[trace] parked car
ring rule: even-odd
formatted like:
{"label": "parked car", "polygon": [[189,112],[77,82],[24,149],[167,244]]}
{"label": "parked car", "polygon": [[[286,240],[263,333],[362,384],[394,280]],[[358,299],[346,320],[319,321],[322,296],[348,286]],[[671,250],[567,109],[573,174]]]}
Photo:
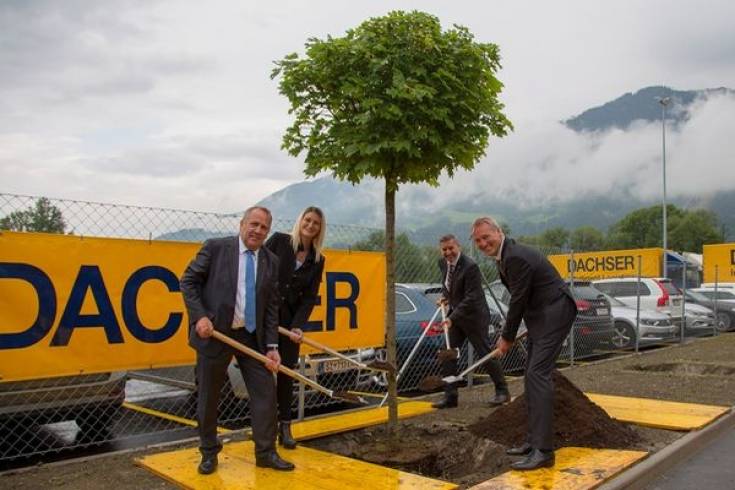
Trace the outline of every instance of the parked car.
{"label": "parked car", "polygon": [[635,348],[637,336],[639,346],[662,342],[676,338],[678,331],[677,327],[672,324],[670,316],[659,312],[647,310],[641,310],[639,315],[637,310],[627,305],[616,298],[606,295],[606,297],[610,303],[614,322],[614,331],[611,342],[614,347],[621,349]]}
{"label": "parked car", "polygon": [[699,293],[707,297],[712,300],[723,301],[731,301],[735,302],[735,289],[719,287],[716,289],[713,287],[702,287],[690,289],[691,291]]}
{"label": "parked car", "polygon": [[11,381],[0,383],[0,425],[3,429],[12,431],[14,427],[28,427],[65,421],[75,421],[80,429],[77,439],[84,442],[110,439],[110,429],[119,417],[121,407],[125,397],[126,372],[113,372],[111,373],[85,374],[19,381]]}
{"label": "parked car", "polygon": [[714,335],[716,322],[714,312],[710,308],[700,305],[692,303],[685,303],[685,314],[686,318],[685,329],[685,336],[694,336],[696,337]]}
{"label": "parked car", "polygon": [[[573,339],[567,338],[564,343],[564,347],[560,356],[562,359],[571,357],[571,345],[574,344],[574,358],[593,355],[596,351],[609,349],[614,346],[612,340],[615,332],[610,303],[603,293],[593,287],[589,281],[575,281],[572,290],[578,311],[577,318],[573,327]],[[510,294],[501,281],[497,280],[490,284],[490,288],[495,296],[506,305],[509,301]]]}
{"label": "parked car", "polygon": [[681,306],[683,298],[679,289],[668,278],[640,278],[640,282],[635,278],[614,278],[591,281],[594,287],[607,294],[616,298],[629,306],[636,308],[639,296],[641,309],[652,310],[667,314],[672,317],[674,324],[681,324]]}
{"label": "parked car", "polygon": [[562,351],[562,357],[570,356],[572,342],[574,346],[574,358],[593,355],[601,350],[607,350],[613,347],[613,338],[615,334],[614,322],[610,303],[605,295],[599,290],[594,287],[590,281],[574,280],[574,282],[568,281],[577,306],[577,316],[570,336],[573,335],[573,339],[568,338]]}
{"label": "parked car", "polygon": [[[716,319],[714,323],[719,331],[727,331],[735,329],[735,301],[723,300],[718,300],[716,305],[717,311]],[[713,317],[715,316],[714,312],[715,308],[715,301],[706,295],[696,290],[685,290],[685,299],[688,308],[695,304],[706,308],[711,311]],[[687,315],[689,314],[687,310]]]}

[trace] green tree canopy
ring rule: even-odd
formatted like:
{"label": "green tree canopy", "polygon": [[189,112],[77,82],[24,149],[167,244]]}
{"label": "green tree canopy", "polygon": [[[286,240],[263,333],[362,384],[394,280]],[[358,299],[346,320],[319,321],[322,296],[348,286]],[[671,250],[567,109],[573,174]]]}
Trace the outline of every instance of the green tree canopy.
{"label": "green tree canopy", "polygon": [[596,228],[591,226],[580,226],[571,232],[569,242],[571,250],[578,252],[593,251],[604,250],[606,245],[606,241],[604,233]]}
{"label": "green tree canopy", "polygon": [[[395,253],[396,257],[395,276],[395,282],[407,283],[439,282],[441,278],[437,264],[440,254],[437,247],[425,246],[421,247],[413,243],[405,232],[396,236]],[[385,247],[385,231],[379,230],[371,233],[368,237],[353,244],[352,248],[356,250],[375,251],[383,251]]]}
{"label": "green tree canopy", "polygon": [[[683,210],[670,203],[667,207],[667,214],[668,248],[681,251],[702,252],[702,243],[715,243],[723,240],[718,221],[714,213],[704,210]],[[608,236],[608,246],[613,249],[662,247],[662,206],[655,205],[631,212],[611,227]]]}
{"label": "green tree canopy", "polygon": [[553,248],[562,250],[566,249],[570,236],[570,232],[563,227],[554,227],[544,231],[539,238],[539,245],[544,248]]}
{"label": "green tree canopy", "polygon": [[24,210],[15,211],[0,220],[0,229],[15,231],[57,233],[64,233],[66,228],[66,223],[60,209],[52,204],[48,198],[42,197],[36,200],[35,204]]}
{"label": "green tree canopy", "polygon": [[[305,151],[306,174],[310,176],[329,170],[335,177],[357,183],[367,176],[385,180],[386,246],[386,342],[388,361],[396,364],[395,327],[395,194],[402,183],[426,183],[436,186],[443,171],[452,177],[456,169],[471,170],[484,153],[491,135],[504,136],[512,127],[497,96],[504,85],[494,76],[500,65],[498,46],[488,43],[478,43],[467,29],[459,26],[443,31],[439,19],[426,13],[393,11],[382,17],[371,18],[341,37],[311,38],[306,42],[304,58],[294,53],[277,62],[272,77],[280,77],[279,91],[289,99],[293,123],[285,132],[282,147],[295,157]],[[392,432],[397,426],[396,375],[389,375],[389,426]]]}

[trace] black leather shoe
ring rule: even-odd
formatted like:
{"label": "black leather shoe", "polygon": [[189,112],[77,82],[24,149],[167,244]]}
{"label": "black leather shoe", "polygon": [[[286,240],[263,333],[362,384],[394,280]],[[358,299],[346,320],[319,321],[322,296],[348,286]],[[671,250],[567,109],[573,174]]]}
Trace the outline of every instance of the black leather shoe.
{"label": "black leather shoe", "polygon": [[525,471],[534,470],[539,468],[550,467],[554,466],[555,460],[554,451],[544,452],[534,448],[528,455],[527,457],[520,461],[511,464],[510,466],[512,470]]}
{"label": "black leather shoe", "polygon": [[496,391],[495,395],[489,402],[490,406],[500,406],[509,402],[510,398],[509,392],[505,391]]}
{"label": "black leather shoe", "polygon": [[270,468],[281,471],[290,471],[294,470],[295,466],[291,463],[280,458],[276,451],[273,451],[262,457],[256,457],[256,467]]}
{"label": "black leather shoe", "polygon": [[454,408],[458,406],[458,394],[445,394],[443,399],[439,401],[432,404],[433,408],[441,409]]}
{"label": "black leather shoe", "polygon": [[212,474],[216,469],[218,464],[218,460],[216,455],[212,455],[210,456],[203,456],[201,461],[198,467],[198,473],[205,475]]}
{"label": "black leather shoe", "polygon": [[287,422],[279,422],[278,433],[278,443],[287,449],[295,449],[297,445],[297,441],[293,437],[291,431],[291,421]]}
{"label": "black leather shoe", "polygon": [[510,456],[524,456],[528,455],[533,450],[532,446],[526,442],[519,446],[510,448],[506,450],[506,454]]}

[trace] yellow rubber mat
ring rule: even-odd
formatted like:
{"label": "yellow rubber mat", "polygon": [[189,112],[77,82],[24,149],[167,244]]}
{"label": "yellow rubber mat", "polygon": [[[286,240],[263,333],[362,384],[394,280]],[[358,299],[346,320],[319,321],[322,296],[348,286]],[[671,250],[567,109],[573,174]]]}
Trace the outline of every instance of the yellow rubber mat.
{"label": "yellow rubber mat", "polygon": [[652,399],[627,397],[589,393],[585,393],[593,402],[605,410],[611,417],[620,421],[646,426],[671,430],[687,431],[700,429],[728,411],[728,407],[666,401]]}
{"label": "yellow rubber mat", "polygon": [[[357,429],[384,423],[388,420],[388,406],[363,409],[299,422],[292,423],[292,433],[295,439],[304,440]],[[412,401],[398,404],[398,413],[399,419],[415,416],[434,411],[430,402]]]}
{"label": "yellow rubber mat", "polygon": [[196,473],[200,457],[199,449],[193,448],[152,455],[135,461],[141,465],[182,488],[201,490],[242,490],[246,489],[291,490],[312,490],[381,489],[389,490],[398,489],[454,489],[458,485],[407,473],[301,446],[293,450],[280,450],[279,454],[296,465],[296,470],[289,472],[283,472],[255,467],[254,446],[251,441],[226,444],[219,456],[219,466],[215,473],[205,476]]}
{"label": "yellow rubber mat", "polygon": [[526,489],[583,490],[595,488],[627,467],[647,456],[647,452],[603,449],[594,449],[574,447],[566,447],[555,451],[556,462],[554,467],[528,471],[510,471],[470,488],[476,490],[497,490]]}

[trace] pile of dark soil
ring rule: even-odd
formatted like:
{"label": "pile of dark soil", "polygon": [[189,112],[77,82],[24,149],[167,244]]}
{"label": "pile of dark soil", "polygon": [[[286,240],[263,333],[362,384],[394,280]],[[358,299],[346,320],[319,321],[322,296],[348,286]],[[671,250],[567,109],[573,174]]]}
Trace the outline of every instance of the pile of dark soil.
{"label": "pile of dark soil", "polygon": [[[554,371],[553,378],[555,389],[554,412],[554,438],[556,448],[568,446],[576,446],[594,448],[627,449],[641,441],[638,433],[628,426],[611,418],[605,411],[587,398],[583,393],[558,371]],[[527,411],[525,395],[521,395],[509,404],[501,407],[469,426],[469,431],[478,437],[486,438],[507,446],[515,446],[524,442],[527,431]]]}
{"label": "pile of dark soil", "polygon": [[467,431],[464,425],[438,422],[427,426],[416,426],[409,423],[400,423],[395,438],[389,435],[386,426],[373,427],[327,439],[308,441],[309,446],[369,462],[431,477],[452,481],[459,484],[483,481],[507,469],[510,461],[505,452],[505,447],[490,440],[478,437]]}

